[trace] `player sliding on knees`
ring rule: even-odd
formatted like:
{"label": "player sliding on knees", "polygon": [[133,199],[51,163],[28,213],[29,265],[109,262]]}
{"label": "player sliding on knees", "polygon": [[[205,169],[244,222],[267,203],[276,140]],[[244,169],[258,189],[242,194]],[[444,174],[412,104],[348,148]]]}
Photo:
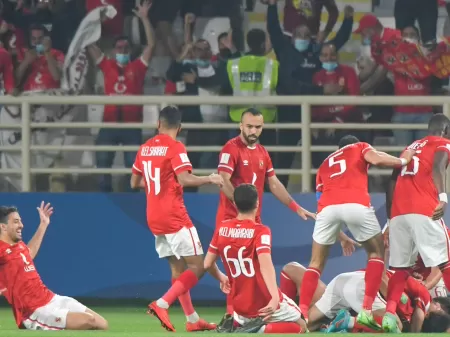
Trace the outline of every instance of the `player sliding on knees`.
{"label": "player sliding on knees", "polygon": [[304,316],[310,306],[311,300],[317,286],[321,273],[324,269],[329,249],[335,242],[343,225],[346,225],[356,240],[362,244],[367,252],[369,258],[366,269],[365,278],[365,294],[362,309],[359,313],[357,319],[359,323],[372,328],[378,326],[372,315],[372,306],[380,286],[384,268],[384,245],[380,227],[370,202],[370,197],[368,191],[368,166],[372,165],[392,167],[401,167],[407,165],[411,160],[415,152],[411,150],[405,151],[401,158],[394,157],[376,150],[368,144],[360,141],[354,136],[345,136],[339,142],[339,149],[327,157],[319,168],[317,175],[317,184],[318,212],[313,235],[312,254],[309,266],[305,273],[301,289],[300,306]]}
{"label": "player sliding on knees", "polygon": [[295,333],[306,332],[306,324],[297,305],[280,291],[277,286],[275,269],[271,257],[271,232],[269,228],[257,222],[256,218],[258,211],[258,192],[255,186],[251,184],[242,184],[234,189],[233,196],[238,212],[237,218],[223,221],[217,228],[215,232],[205,259],[205,268],[211,270],[213,275],[218,270],[215,262],[220,255],[232,287],[231,292],[231,303],[234,309],[234,321],[242,326],[234,331],[236,332]]}
{"label": "player sliding on knees", "polygon": [[160,258],[167,258],[172,272],[172,287],[159,299],[149,305],[149,313],[157,317],[160,321],[163,327],[169,331],[176,331],[168,316],[168,307],[178,299],[187,318],[186,331],[194,331],[213,330],[217,326],[200,319],[192,304],[189,290],[195,286],[200,278],[204,275],[203,252],[198,234],[187,212],[183,199],[183,186],[200,186],[206,184],[223,185],[223,179],[217,174],[201,177],[192,174],[192,167],[184,145],[175,139],[181,130],[181,113],[176,107],[168,106],[161,110],[158,122],[158,135],[150,139],[139,148],[132,170],[131,183],[131,188],[143,188],[146,193],[147,206],[146,212],[149,229],[155,236],[155,248]]}
{"label": "player sliding on knees", "polygon": [[442,114],[437,114],[430,118],[428,126],[429,135],[412,143],[405,151],[414,150],[416,153],[411,164],[401,169],[394,170],[386,195],[386,205],[389,221],[389,245],[390,251],[389,264],[396,272],[389,282],[386,314],[383,320],[383,329],[387,332],[394,332],[398,330],[393,315],[404,284],[411,272],[419,253],[425,267],[437,267],[441,270],[446,289],[450,288],[449,236],[442,218],[448,202],[447,195],[445,189],[446,171],[450,158],[450,120]]}
{"label": "player sliding on knees", "polygon": [[[220,225],[222,221],[235,218],[237,214],[233,196],[234,189],[239,185],[243,183],[250,183],[254,185],[258,192],[259,200],[259,204],[256,216],[256,222],[261,223],[261,211],[264,189],[266,181],[272,194],[279,200],[304,220],[308,217],[314,218],[315,214],[308,211],[299,206],[276,176],[269,153],[258,141],[263,129],[264,122],[262,113],[254,108],[246,109],[242,114],[240,125],[240,135],[228,141],[223,147],[219,157],[218,173],[224,178],[224,185],[220,192],[220,200],[216,218],[216,228]],[[218,331],[230,320],[233,309],[230,303],[230,296],[227,296],[227,313],[222,320],[218,327]]]}
{"label": "player sliding on knees", "polygon": [[23,223],[16,207],[0,206],[0,277],[1,293],[12,307],[18,328],[33,330],[108,330],[108,323],[103,317],[88,308],[73,298],[57,295],[50,291],[43,283],[37,271],[33,261],[38,252],[53,213],[53,209],[50,204],[42,202],[38,210],[40,221],[37,231],[27,245],[22,240]]}

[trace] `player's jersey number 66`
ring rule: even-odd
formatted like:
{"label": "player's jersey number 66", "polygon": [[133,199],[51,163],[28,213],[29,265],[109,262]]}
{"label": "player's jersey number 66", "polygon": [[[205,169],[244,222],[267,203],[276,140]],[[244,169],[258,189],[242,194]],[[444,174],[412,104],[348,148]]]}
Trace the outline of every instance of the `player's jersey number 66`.
{"label": "player's jersey number 66", "polygon": [[232,246],[230,244],[224,248],[224,256],[232,277],[235,278],[239,277],[241,275],[248,277],[252,277],[255,275],[255,271],[253,263],[251,258],[244,258],[243,253],[246,248],[245,246],[239,248],[237,258],[228,257],[228,252]]}
{"label": "player's jersey number 66", "polygon": [[153,185],[154,195],[158,195],[159,194],[161,189],[160,178],[160,168],[152,168],[152,162],[150,161],[143,161],[143,171],[146,183],[147,189],[147,194],[150,194],[152,189],[151,184],[153,181]]}

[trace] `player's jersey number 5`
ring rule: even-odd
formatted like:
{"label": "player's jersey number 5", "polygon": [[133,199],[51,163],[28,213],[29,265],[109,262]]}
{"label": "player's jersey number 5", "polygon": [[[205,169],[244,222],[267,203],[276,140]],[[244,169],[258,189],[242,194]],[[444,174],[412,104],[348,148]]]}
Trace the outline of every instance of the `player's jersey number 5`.
{"label": "player's jersey number 5", "polygon": [[330,175],[330,178],[341,175],[346,171],[347,167],[345,159],[343,159],[337,158],[343,154],[343,151],[340,151],[331,156],[328,161],[329,163],[329,167],[338,166],[335,168],[339,169],[339,171]]}
{"label": "player's jersey number 5", "polygon": [[253,263],[251,258],[243,258],[243,252],[248,248],[244,246],[239,248],[237,258],[228,257],[228,252],[231,248],[231,245],[229,245],[224,248],[224,256],[232,277],[235,278],[240,277],[238,276],[243,275],[249,278],[255,276],[255,271]]}

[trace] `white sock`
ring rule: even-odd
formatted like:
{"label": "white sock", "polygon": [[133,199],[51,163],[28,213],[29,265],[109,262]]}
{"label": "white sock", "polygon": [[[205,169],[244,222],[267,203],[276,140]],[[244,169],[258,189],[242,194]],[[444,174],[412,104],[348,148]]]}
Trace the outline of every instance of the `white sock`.
{"label": "white sock", "polygon": [[266,325],[265,325],[261,327],[260,330],[259,329],[257,333],[264,333],[265,331]]}
{"label": "white sock", "polygon": [[163,299],[161,298],[157,300],[156,303],[160,308],[167,309],[169,308],[169,304]]}
{"label": "white sock", "polygon": [[195,312],[190,315],[186,316],[187,321],[190,323],[194,323],[198,322],[200,318],[198,314],[194,311]]}
{"label": "white sock", "polygon": [[350,329],[354,327],[355,319],[355,317],[350,317],[349,324],[348,323],[348,328],[350,328]]}

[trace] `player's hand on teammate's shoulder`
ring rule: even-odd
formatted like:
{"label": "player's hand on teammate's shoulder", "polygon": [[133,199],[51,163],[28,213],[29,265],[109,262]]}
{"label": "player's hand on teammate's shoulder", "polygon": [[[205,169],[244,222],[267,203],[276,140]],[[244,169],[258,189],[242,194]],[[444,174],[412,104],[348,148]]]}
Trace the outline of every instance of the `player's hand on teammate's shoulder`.
{"label": "player's hand on teammate's shoulder", "polygon": [[410,149],[408,149],[404,151],[400,157],[401,158],[403,158],[407,160],[407,163],[409,163],[412,159],[416,152],[417,151]]}
{"label": "player's hand on teammate's shoulder", "polygon": [[231,286],[228,277],[224,274],[222,273],[220,276],[220,288],[225,294],[229,294],[231,290]]}
{"label": "player's hand on teammate's shoulder", "polygon": [[300,207],[297,211],[297,213],[303,220],[307,220],[309,218],[307,217],[314,219],[315,221],[316,217],[316,213],[314,213]]}
{"label": "player's hand on teammate's shoulder", "polygon": [[53,208],[50,203],[45,204],[45,203],[46,202],[42,201],[39,208],[38,206],[37,208],[40,218],[40,224],[43,225],[48,225],[50,222],[50,218],[53,213]]}
{"label": "player's hand on teammate's shoulder", "polygon": [[268,320],[275,312],[278,309],[280,300],[278,299],[280,298],[272,298],[268,304],[269,305],[267,305],[259,310],[259,316],[263,318],[264,320]]}
{"label": "player's hand on teammate's shoulder", "polygon": [[213,184],[220,186],[220,187],[223,186],[224,182],[222,176],[219,175],[215,173],[211,173],[213,174],[209,175],[209,179],[212,185]]}
{"label": "player's hand on teammate's shoulder", "polygon": [[435,209],[432,216],[432,220],[440,220],[444,215],[445,210],[447,206],[447,203],[441,200]]}

